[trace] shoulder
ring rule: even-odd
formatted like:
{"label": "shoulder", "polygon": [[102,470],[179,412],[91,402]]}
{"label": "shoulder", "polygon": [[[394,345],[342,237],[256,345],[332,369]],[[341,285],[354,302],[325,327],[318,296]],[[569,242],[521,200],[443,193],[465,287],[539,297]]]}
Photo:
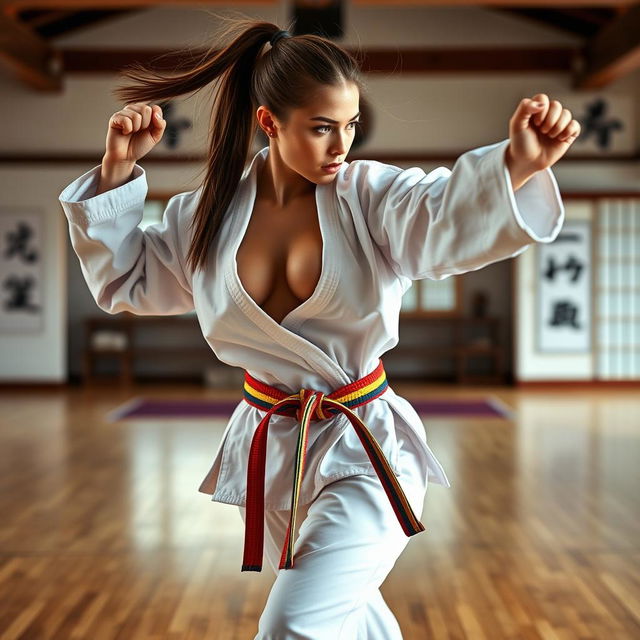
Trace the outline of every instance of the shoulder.
{"label": "shoulder", "polygon": [[202,194],[203,188],[202,185],[192,190],[181,192],[172,196],[166,204],[165,214],[169,217],[182,222],[190,220],[194,214]]}
{"label": "shoulder", "polygon": [[170,204],[184,208],[192,207],[197,204],[201,196],[203,189],[202,185],[194,189],[178,193],[171,197],[169,201]]}
{"label": "shoulder", "polygon": [[375,193],[386,193],[397,189],[404,190],[422,182],[431,182],[441,177],[448,177],[451,172],[447,167],[438,167],[428,174],[420,167],[416,166],[408,168],[402,168],[395,165],[381,162],[375,160],[359,159],[351,162],[340,172],[336,180],[336,189],[339,195],[353,193],[359,195],[365,195]]}
{"label": "shoulder", "polygon": [[359,159],[346,163],[346,167],[338,174],[337,183],[343,187],[356,184],[372,179],[391,178],[404,170],[392,164],[383,163],[375,160]]}
{"label": "shoulder", "polygon": [[168,234],[178,246],[182,248],[183,253],[186,253],[187,248],[192,241],[194,229],[195,214],[202,190],[202,186],[198,188],[178,193],[170,197],[164,209],[162,219],[160,223],[162,232]]}

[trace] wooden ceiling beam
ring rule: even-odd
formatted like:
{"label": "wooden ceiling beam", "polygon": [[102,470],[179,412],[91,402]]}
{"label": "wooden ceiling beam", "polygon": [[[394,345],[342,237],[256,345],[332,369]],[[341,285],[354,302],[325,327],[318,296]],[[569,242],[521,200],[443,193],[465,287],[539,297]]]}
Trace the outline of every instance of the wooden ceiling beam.
{"label": "wooden ceiling beam", "polygon": [[478,6],[482,8],[503,7],[515,8],[519,7],[526,8],[532,8],[536,7],[549,9],[597,7],[598,8],[609,7],[613,8],[631,6],[638,0],[623,0],[619,1],[613,0],[351,0],[352,4],[358,6],[460,6]]}
{"label": "wooden ceiling beam", "polygon": [[362,60],[362,69],[366,72],[403,73],[450,73],[499,72],[571,72],[575,57],[580,51],[572,46],[525,47],[443,47],[407,49],[383,49],[369,48],[360,53],[354,49],[350,52]]}
{"label": "wooden ceiling beam", "polygon": [[[535,7],[558,8],[612,7],[613,8],[633,6],[637,0],[472,0],[350,0],[356,6],[460,6],[497,7]],[[59,10],[64,9],[82,10],[129,9],[151,8],[155,6],[185,6],[180,0],[98,0],[94,2],[87,0],[0,0],[0,7],[5,15],[16,16],[23,11],[41,9]],[[233,5],[242,5],[247,4],[269,6],[280,5],[280,0],[234,0]],[[199,5],[229,5],[228,0],[202,0]]]}
{"label": "wooden ceiling beam", "polygon": [[603,23],[610,19],[611,14],[617,15],[616,7],[612,9],[594,8],[591,9],[587,8],[582,7],[578,8],[569,8],[564,10],[563,13],[574,18],[584,23],[588,23],[599,28],[603,26]]}
{"label": "wooden ceiling beam", "polygon": [[598,30],[616,15],[615,11],[611,9],[558,9],[536,8],[522,8],[516,7],[498,9],[501,13],[526,19],[545,26],[570,32],[572,34],[586,39],[596,34]]}
{"label": "wooden ceiling beam", "polygon": [[[10,17],[16,17],[22,12],[36,10],[73,10],[77,11],[119,9],[131,9],[152,8],[156,6],[167,6],[184,7],[185,3],[178,0],[98,0],[94,1],[84,0],[0,0],[0,12]],[[233,0],[233,5],[242,5],[246,4],[268,6],[279,5],[279,0]],[[205,5],[229,5],[228,0],[204,0],[198,4]]]}
{"label": "wooden ceiling beam", "polygon": [[[25,12],[20,18],[20,22],[28,28],[35,31],[41,27],[45,27],[53,22],[55,22],[67,18],[75,13],[70,11],[52,10],[41,11]],[[24,16],[27,13],[31,14],[28,19]]]}
{"label": "wooden ceiling beam", "polygon": [[[351,50],[362,62],[363,70],[372,73],[418,73],[527,72],[531,71],[568,72],[574,75],[573,87],[583,89],[600,88],[640,67],[640,5],[627,6],[618,2],[610,4],[617,14],[610,23],[600,29],[582,50],[574,47],[520,48],[516,47],[468,48],[368,49],[363,51]],[[165,51],[149,50],[72,50],[57,51],[20,21],[7,14],[39,8],[52,10],[73,9],[139,8],[160,5],[179,5],[179,0],[102,0],[90,4],[85,0],[0,0],[0,61],[26,84],[38,90],[61,91],[62,70],[84,73],[116,72],[134,60],[148,64]],[[581,0],[575,3],[567,1],[562,4],[584,12],[591,3]],[[518,6],[514,0],[498,0],[489,4],[477,2],[483,6]],[[526,6],[547,6],[546,0],[524,0]],[[360,0],[360,4],[388,4],[389,0]],[[415,5],[441,4],[435,0],[416,0]],[[274,4],[277,0],[261,0],[264,5]],[[598,7],[609,4],[604,0],[597,0]],[[472,5],[474,1],[465,0],[459,4]],[[411,0],[401,0],[401,4],[412,4]],[[178,57],[185,53],[176,51]]]}
{"label": "wooden ceiling beam", "polygon": [[62,54],[40,38],[26,27],[17,21],[0,13],[0,62],[24,83],[34,89],[41,91],[62,91]]}
{"label": "wooden ceiling beam", "polygon": [[[347,48],[360,61],[364,72],[397,74],[408,73],[536,72],[542,71],[564,73],[571,72],[576,63],[575,59],[580,51],[574,47],[498,47],[486,48],[482,47],[403,49],[385,49],[371,48],[359,50]],[[168,55],[166,51],[153,49],[130,50],[66,48],[62,52],[65,71],[75,73],[117,73],[124,67],[135,61],[162,71],[175,69],[178,61],[187,54],[197,59],[206,51],[175,51]]]}
{"label": "wooden ceiling beam", "polygon": [[640,67],[640,5],[635,5],[622,12],[598,32],[585,46],[582,58],[584,65],[576,75],[574,88],[583,89],[601,88],[630,73]]}

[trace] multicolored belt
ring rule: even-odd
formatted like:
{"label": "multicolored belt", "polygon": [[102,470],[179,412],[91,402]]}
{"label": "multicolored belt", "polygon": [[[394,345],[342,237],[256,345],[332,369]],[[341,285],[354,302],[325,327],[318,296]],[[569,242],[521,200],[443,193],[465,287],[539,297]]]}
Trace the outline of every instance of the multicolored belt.
{"label": "multicolored belt", "polygon": [[426,529],[415,515],[389,463],[372,433],[352,409],[370,402],[384,393],[389,388],[381,359],[376,369],[364,377],[338,389],[328,395],[311,389],[301,389],[298,393],[291,395],[257,380],[245,371],[244,398],[251,405],[267,412],[254,433],[249,455],[247,478],[244,553],[242,571],[262,571],[264,532],[264,492],[268,426],[272,414],[295,416],[301,423],[297,445],[289,525],[286,534],[279,569],[289,569],[293,567],[293,538],[301,481],[305,463],[309,425],[312,420],[326,419],[341,413],[348,418],[355,430],[380,480],[398,519],[406,535],[411,536]]}

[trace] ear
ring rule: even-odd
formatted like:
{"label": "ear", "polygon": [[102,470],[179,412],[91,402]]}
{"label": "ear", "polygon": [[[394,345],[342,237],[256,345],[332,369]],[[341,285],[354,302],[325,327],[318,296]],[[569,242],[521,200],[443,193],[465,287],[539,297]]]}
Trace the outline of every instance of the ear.
{"label": "ear", "polygon": [[269,132],[275,131],[275,121],[270,111],[263,104],[257,108],[256,115],[259,125],[264,132],[268,135]]}

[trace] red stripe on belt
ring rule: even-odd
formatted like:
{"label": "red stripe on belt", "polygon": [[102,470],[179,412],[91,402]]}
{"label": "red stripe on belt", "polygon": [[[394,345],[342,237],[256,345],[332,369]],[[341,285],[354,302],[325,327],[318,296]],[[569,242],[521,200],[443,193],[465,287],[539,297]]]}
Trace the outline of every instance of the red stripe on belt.
{"label": "red stripe on belt", "polygon": [[[309,389],[301,389],[299,393],[282,398],[283,392],[260,382],[261,391],[280,399],[269,408],[254,433],[248,459],[244,553],[242,571],[261,571],[262,567],[264,535],[264,494],[268,427],[271,416],[275,413],[295,416],[301,421],[296,453],[289,525],[286,533],[279,568],[288,570],[294,566],[293,540],[300,489],[306,458],[309,425],[311,421],[340,413],[346,416],[356,432],[380,480],[403,531],[408,537],[425,530],[413,511],[400,484],[376,439],[352,409],[320,392]],[[362,388],[362,379],[335,391],[330,395],[341,397]]]}

